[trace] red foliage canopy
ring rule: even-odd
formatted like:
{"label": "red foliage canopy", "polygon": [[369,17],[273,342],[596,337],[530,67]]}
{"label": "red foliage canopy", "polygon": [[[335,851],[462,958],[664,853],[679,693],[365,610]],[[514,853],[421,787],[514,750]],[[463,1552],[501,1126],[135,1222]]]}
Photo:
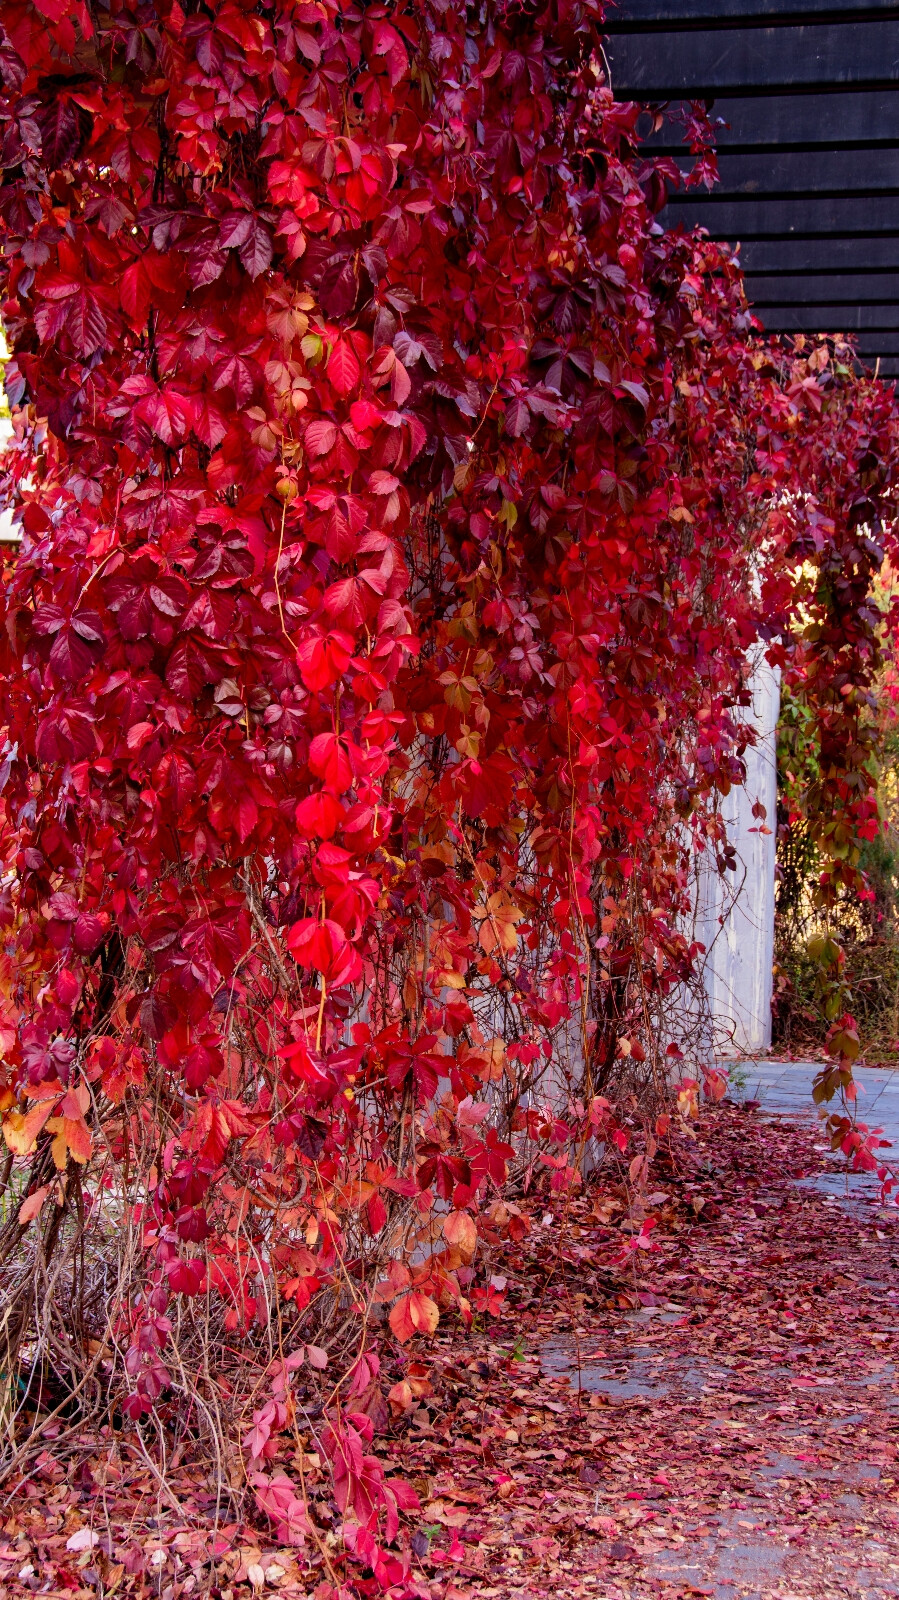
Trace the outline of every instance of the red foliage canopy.
{"label": "red foliage canopy", "polygon": [[[4,846],[8,862],[5,1140],[30,1170],[25,1230],[62,1181],[116,1194],[142,1238],[143,1262],[116,1306],[134,1417],[167,1389],[170,1297],[210,1297],[222,1328],[256,1341],[285,1306],[300,1331],[333,1303],[363,1311],[372,1277],[399,1340],[434,1328],[441,1305],[490,1305],[472,1262],[479,1238],[516,1225],[496,1196],[512,1160],[570,1182],[587,1139],[615,1127],[605,1089],[620,1058],[657,1060],[660,1016],[690,972],[689,865],[704,843],[723,851],[715,799],[743,777],[749,650],[758,639],[817,707],[822,731],[822,842],[838,880],[876,817],[863,726],[880,625],[868,599],[897,477],[893,396],[831,346],[772,351],[753,335],[735,260],[707,242],[663,235],[654,219],[673,171],[640,155],[636,107],[616,104],[602,79],[599,0],[494,1],[477,10],[431,0],[368,7],[336,0],[7,1],[3,14],[2,317],[14,352],[6,383],[19,409],[7,478],[25,533],[3,589]],[[351,1546],[375,1568],[378,1508],[395,1530],[397,1495],[363,1446],[378,1357],[358,1354],[323,1433]],[[261,1503],[285,1538],[303,1540],[306,1518],[288,1480],[263,1472],[291,1415],[290,1370],[282,1369],[245,1445]]]}

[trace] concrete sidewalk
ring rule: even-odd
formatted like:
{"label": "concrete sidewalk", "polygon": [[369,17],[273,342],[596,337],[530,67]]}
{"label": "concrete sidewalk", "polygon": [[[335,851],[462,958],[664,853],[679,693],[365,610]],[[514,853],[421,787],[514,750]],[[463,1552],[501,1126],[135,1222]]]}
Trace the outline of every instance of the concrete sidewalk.
{"label": "concrete sidewalk", "polygon": [[[731,1080],[730,1094],[733,1099],[759,1101],[765,1114],[817,1120],[818,1110],[812,1098],[812,1086],[820,1067],[816,1062],[787,1062],[770,1059],[740,1060],[727,1062]],[[881,1131],[881,1138],[888,1141],[888,1147],[880,1149],[883,1159],[893,1168],[899,1161],[899,1070],[858,1067],[853,1072],[859,1091],[856,1106],[857,1120]],[[836,1197],[866,1199],[871,1204],[881,1188],[875,1174],[847,1171],[826,1173],[800,1181],[801,1186],[809,1186]],[[842,1105],[837,1099],[826,1108],[839,1111]]]}
{"label": "concrete sidewalk", "polygon": [[[766,1111],[792,1115],[805,1114],[815,1116],[817,1111],[812,1098],[812,1084],[821,1067],[815,1062],[787,1062],[766,1059],[750,1060],[744,1059],[727,1063],[731,1077],[733,1098],[759,1100]],[[884,1137],[892,1139],[899,1147],[899,1070],[859,1067],[853,1071],[858,1088],[857,1113],[859,1121],[884,1127]]]}

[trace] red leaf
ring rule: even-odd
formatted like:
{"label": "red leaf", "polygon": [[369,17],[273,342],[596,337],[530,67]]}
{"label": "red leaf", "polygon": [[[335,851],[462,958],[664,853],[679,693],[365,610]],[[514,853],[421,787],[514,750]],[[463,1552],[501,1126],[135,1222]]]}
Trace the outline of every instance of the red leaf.
{"label": "red leaf", "polygon": [[369,485],[373,493],[380,495],[389,495],[401,487],[400,480],[392,474],[381,470],[375,470],[370,474]]}
{"label": "red leaf", "polygon": [[326,792],[322,792],[309,796],[298,803],[295,813],[296,824],[301,836],[308,839],[317,838],[324,840],[331,839],[337,830],[344,815],[344,811],[338,800]]}
{"label": "red leaf", "polygon": [[352,658],[354,643],[352,636],[341,631],[322,636],[311,636],[297,647],[297,660],[304,684],[312,691],[319,691],[328,687],[344,675]]}
{"label": "red leaf", "polygon": [[77,355],[87,358],[103,347],[107,336],[107,324],[92,286],[65,282],[43,287],[48,299],[38,305],[34,314],[35,326],[41,338],[49,341],[62,331],[67,334]]}
{"label": "red leaf", "polygon": [[374,1235],[380,1233],[387,1220],[387,1210],[381,1195],[377,1193],[368,1200],[366,1207],[366,1214],[369,1230]]}
{"label": "red leaf", "polygon": [[352,779],[352,771],[348,753],[345,746],[336,734],[323,733],[317,736],[311,743],[309,757],[309,764],[313,773],[320,778],[337,794],[345,792],[350,786]]}
{"label": "red leaf", "polygon": [[304,443],[309,454],[313,456],[321,456],[330,452],[335,446],[337,439],[337,426],[329,420],[324,418],[312,419],[307,425],[304,434]]}
{"label": "red leaf", "polygon": [[216,448],[225,437],[227,432],[227,423],[221,410],[206,395],[196,397],[193,403],[191,420],[193,431],[199,440],[209,448]]}
{"label": "red leaf", "polygon": [[321,921],[311,917],[303,919],[291,927],[286,938],[288,948],[298,964],[308,970],[315,970],[321,973],[329,985],[339,985],[356,981],[361,974],[361,960],[350,944],[344,932],[337,923],[329,919]]}
{"label": "red leaf", "polygon": [[151,288],[140,261],[134,261],[123,273],[119,288],[121,305],[134,329],[139,331],[145,326],[151,300]]}
{"label": "red leaf", "polygon": [[268,269],[272,261],[273,249],[271,236],[262,222],[254,217],[247,237],[240,246],[238,252],[240,260],[251,277],[255,279]]}
{"label": "red leaf", "polygon": [[329,614],[336,621],[342,622],[355,629],[359,627],[365,619],[367,607],[366,590],[358,577],[349,576],[331,585],[326,592],[325,605]]}
{"label": "red leaf", "polygon": [[255,1490],[255,1498],[260,1510],[274,1522],[275,1536],[279,1542],[299,1548],[305,1544],[307,1536],[311,1531],[304,1503],[285,1474],[279,1473],[269,1478],[262,1474],[254,1474],[252,1480]]}
{"label": "red leaf", "polygon": [[219,243],[226,248],[237,248],[245,244],[253,232],[253,217],[249,211],[231,211],[224,216],[219,228]]}
{"label": "red leaf", "polygon": [[327,376],[335,391],[343,397],[347,396],[358,383],[360,376],[360,367],[354,351],[347,340],[337,340],[327,365]]}

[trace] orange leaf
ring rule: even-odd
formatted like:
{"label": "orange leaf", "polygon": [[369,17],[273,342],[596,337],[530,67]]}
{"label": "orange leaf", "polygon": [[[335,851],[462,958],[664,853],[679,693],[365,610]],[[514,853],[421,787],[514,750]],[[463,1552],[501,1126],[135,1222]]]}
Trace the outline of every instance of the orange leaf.
{"label": "orange leaf", "polygon": [[481,911],[477,914],[482,918],[479,933],[480,942],[486,954],[490,954],[499,946],[505,954],[513,954],[518,943],[517,923],[523,919],[525,914],[503,890],[488,896],[486,912]]}
{"label": "orange leaf", "polygon": [[501,1037],[493,1037],[488,1042],[484,1050],[487,1060],[487,1070],[485,1074],[486,1081],[493,1082],[500,1080],[505,1070],[506,1060],[505,1044]]}
{"label": "orange leaf", "polygon": [[43,1185],[25,1198],[19,1210],[18,1221],[20,1226],[25,1226],[38,1215],[49,1192],[49,1185]]}
{"label": "orange leaf", "polygon": [[470,1259],[473,1255],[477,1244],[477,1231],[474,1219],[465,1211],[456,1211],[450,1213],[445,1217],[443,1225],[444,1236],[450,1246],[459,1250],[462,1255]]}
{"label": "orange leaf", "polygon": [[405,1343],[417,1332],[434,1333],[439,1321],[439,1309],[435,1301],[420,1291],[411,1291],[399,1299],[392,1308],[389,1318],[390,1326],[395,1336],[401,1343]]}
{"label": "orange leaf", "polygon": [[80,1164],[84,1164],[89,1160],[92,1150],[92,1137],[83,1117],[75,1118],[65,1116],[49,1118],[46,1130],[54,1135],[51,1148],[54,1163],[58,1171],[65,1170],[69,1156]]}
{"label": "orange leaf", "polygon": [[404,1413],[412,1409],[414,1399],[411,1387],[408,1381],[402,1380],[394,1385],[389,1392],[387,1398],[392,1410],[398,1413]]}

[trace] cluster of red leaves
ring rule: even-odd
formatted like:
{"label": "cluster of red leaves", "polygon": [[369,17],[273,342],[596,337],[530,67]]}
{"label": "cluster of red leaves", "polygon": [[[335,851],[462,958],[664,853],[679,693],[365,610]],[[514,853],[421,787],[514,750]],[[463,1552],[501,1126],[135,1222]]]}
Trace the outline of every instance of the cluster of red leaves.
{"label": "cluster of red leaves", "polygon": [[[776,353],[753,344],[736,263],[711,245],[664,237],[653,219],[676,172],[640,156],[636,107],[616,105],[602,81],[599,0],[496,1],[475,12],[437,0],[365,8],[340,0],[221,0],[209,6],[9,0],[3,24],[2,316],[14,353],[7,382],[18,409],[9,480],[25,536],[3,588],[2,687],[6,952],[4,1136],[24,1176],[22,1250],[54,1208],[90,1218],[110,1196],[141,1239],[143,1268],[112,1310],[134,1420],[167,1393],[173,1303],[211,1306],[222,1336],[255,1340],[285,1308],[300,1330],[336,1303],[365,1329],[372,1289],[399,1341],[436,1328],[441,1307],[498,1311],[502,1281],[477,1281],[478,1243],[525,1227],[497,1198],[512,1158],[566,1188],[594,1135],[626,1142],[601,1091],[620,1057],[639,1063],[656,1047],[649,1018],[685,982],[694,952],[682,930],[695,852],[708,846],[727,865],[715,799],[741,778],[751,645],[805,683],[822,725],[825,850],[839,875],[876,816],[856,727],[878,650],[868,587],[882,554],[874,536],[897,477],[892,394],[820,351]],[[347,1542],[378,1582],[401,1581],[387,1546],[403,1498],[368,1449],[377,1356],[355,1352],[330,1397],[320,1441],[334,1473]],[[267,1469],[296,1413],[286,1366],[246,1435],[249,1476],[284,1539],[307,1536],[302,1498]]]}

